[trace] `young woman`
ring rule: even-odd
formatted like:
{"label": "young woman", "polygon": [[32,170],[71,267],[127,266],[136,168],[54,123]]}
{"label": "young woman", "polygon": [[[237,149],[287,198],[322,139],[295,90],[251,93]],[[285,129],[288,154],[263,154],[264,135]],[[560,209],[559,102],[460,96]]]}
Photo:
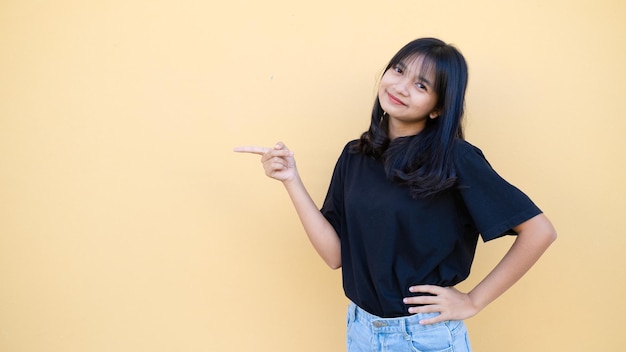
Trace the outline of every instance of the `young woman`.
{"label": "young woman", "polygon": [[[521,278],[556,238],[556,232],[542,211],[523,193],[500,177],[490,166],[480,150],[464,140],[462,122],[468,73],[465,58],[453,47],[435,38],[423,38],[410,42],[393,57],[381,77],[369,128],[360,138],[347,144],[337,162],[323,206],[320,211],[307,192],[298,174],[293,154],[282,142],[268,148],[248,146],[235,148],[237,152],[260,154],[265,174],[283,182],[311,242],[324,261],[333,269],[342,268],[344,292],[351,302],[348,314],[347,341],[348,351],[471,351],[463,319],[474,316]],[[514,244],[496,267],[470,293],[460,292],[454,286],[468,277],[479,236],[488,241],[508,234],[517,235]]]}

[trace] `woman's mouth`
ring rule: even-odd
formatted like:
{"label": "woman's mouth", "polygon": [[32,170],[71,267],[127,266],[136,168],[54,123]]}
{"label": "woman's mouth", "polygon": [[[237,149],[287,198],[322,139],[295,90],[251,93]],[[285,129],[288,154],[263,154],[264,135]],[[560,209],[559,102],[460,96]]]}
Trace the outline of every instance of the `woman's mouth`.
{"label": "woman's mouth", "polygon": [[394,104],[398,105],[407,106],[401,100],[397,98],[393,95],[389,93],[387,93],[389,101]]}

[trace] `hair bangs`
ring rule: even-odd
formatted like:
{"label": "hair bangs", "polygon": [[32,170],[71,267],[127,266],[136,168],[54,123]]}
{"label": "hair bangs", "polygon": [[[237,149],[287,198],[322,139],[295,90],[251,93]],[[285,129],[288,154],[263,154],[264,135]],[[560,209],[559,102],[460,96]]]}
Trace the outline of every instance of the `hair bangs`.
{"label": "hair bangs", "polygon": [[390,61],[384,72],[398,65],[402,65],[405,67],[412,67],[416,64],[416,76],[426,79],[439,98],[438,105],[441,105],[441,97],[445,95],[445,90],[447,78],[445,72],[440,68],[442,60],[436,51],[437,48],[425,48],[407,46],[398,52]]}

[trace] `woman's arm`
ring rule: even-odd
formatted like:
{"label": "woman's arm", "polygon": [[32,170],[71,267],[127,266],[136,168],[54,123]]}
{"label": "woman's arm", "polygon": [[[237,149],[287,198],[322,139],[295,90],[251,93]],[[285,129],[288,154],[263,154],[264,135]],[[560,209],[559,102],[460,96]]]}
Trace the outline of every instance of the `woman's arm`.
{"label": "woman's arm", "polygon": [[507,253],[495,268],[473,289],[468,293],[463,293],[451,287],[441,287],[429,285],[414,286],[410,288],[410,292],[423,292],[433,294],[433,296],[408,297],[403,301],[407,304],[426,304],[423,306],[409,308],[410,313],[440,312],[439,316],[420,322],[425,325],[447,320],[462,320],[475,315],[507,290],[525,274],[537,261],[545,251],[556,238],[556,232],[546,215],[540,214],[513,228],[518,234],[516,240]]}
{"label": "woman's arm", "polygon": [[336,269],[341,267],[341,249],[339,237],[332,226],[321,213],[307,191],[297,171],[295,160],[293,154],[284,144],[279,142],[273,148],[253,147],[237,147],[233,151],[262,155],[261,159],[266,175],[282,182],[288,193],[308,237],[315,249],[330,268]]}

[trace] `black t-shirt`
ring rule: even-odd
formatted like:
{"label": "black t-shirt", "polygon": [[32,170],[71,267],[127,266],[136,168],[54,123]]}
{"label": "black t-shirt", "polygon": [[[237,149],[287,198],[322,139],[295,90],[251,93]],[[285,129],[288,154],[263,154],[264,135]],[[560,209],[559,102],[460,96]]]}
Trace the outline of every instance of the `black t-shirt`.
{"label": "black t-shirt", "polygon": [[412,295],[408,290],[410,286],[422,284],[453,286],[467,278],[474,256],[479,233],[485,242],[507,234],[515,234],[512,228],[541,213],[540,209],[523,193],[500,177],[490,166],[479,149],[459,139],[454,148],[454,160],[458,180],[457,187],[443,192],[427,200],[415,200],[410,196],[408,187],[399,185],[387,179],[382,162],[349,150],[354,141],[346,145],[335,167],[327,195],[321,210],[340,236],[341,244],[343,285],[346,296],[357,305],[372,314],[383,317],[395,317],[408,315],[408,307],[402,301],[403,297]]}

